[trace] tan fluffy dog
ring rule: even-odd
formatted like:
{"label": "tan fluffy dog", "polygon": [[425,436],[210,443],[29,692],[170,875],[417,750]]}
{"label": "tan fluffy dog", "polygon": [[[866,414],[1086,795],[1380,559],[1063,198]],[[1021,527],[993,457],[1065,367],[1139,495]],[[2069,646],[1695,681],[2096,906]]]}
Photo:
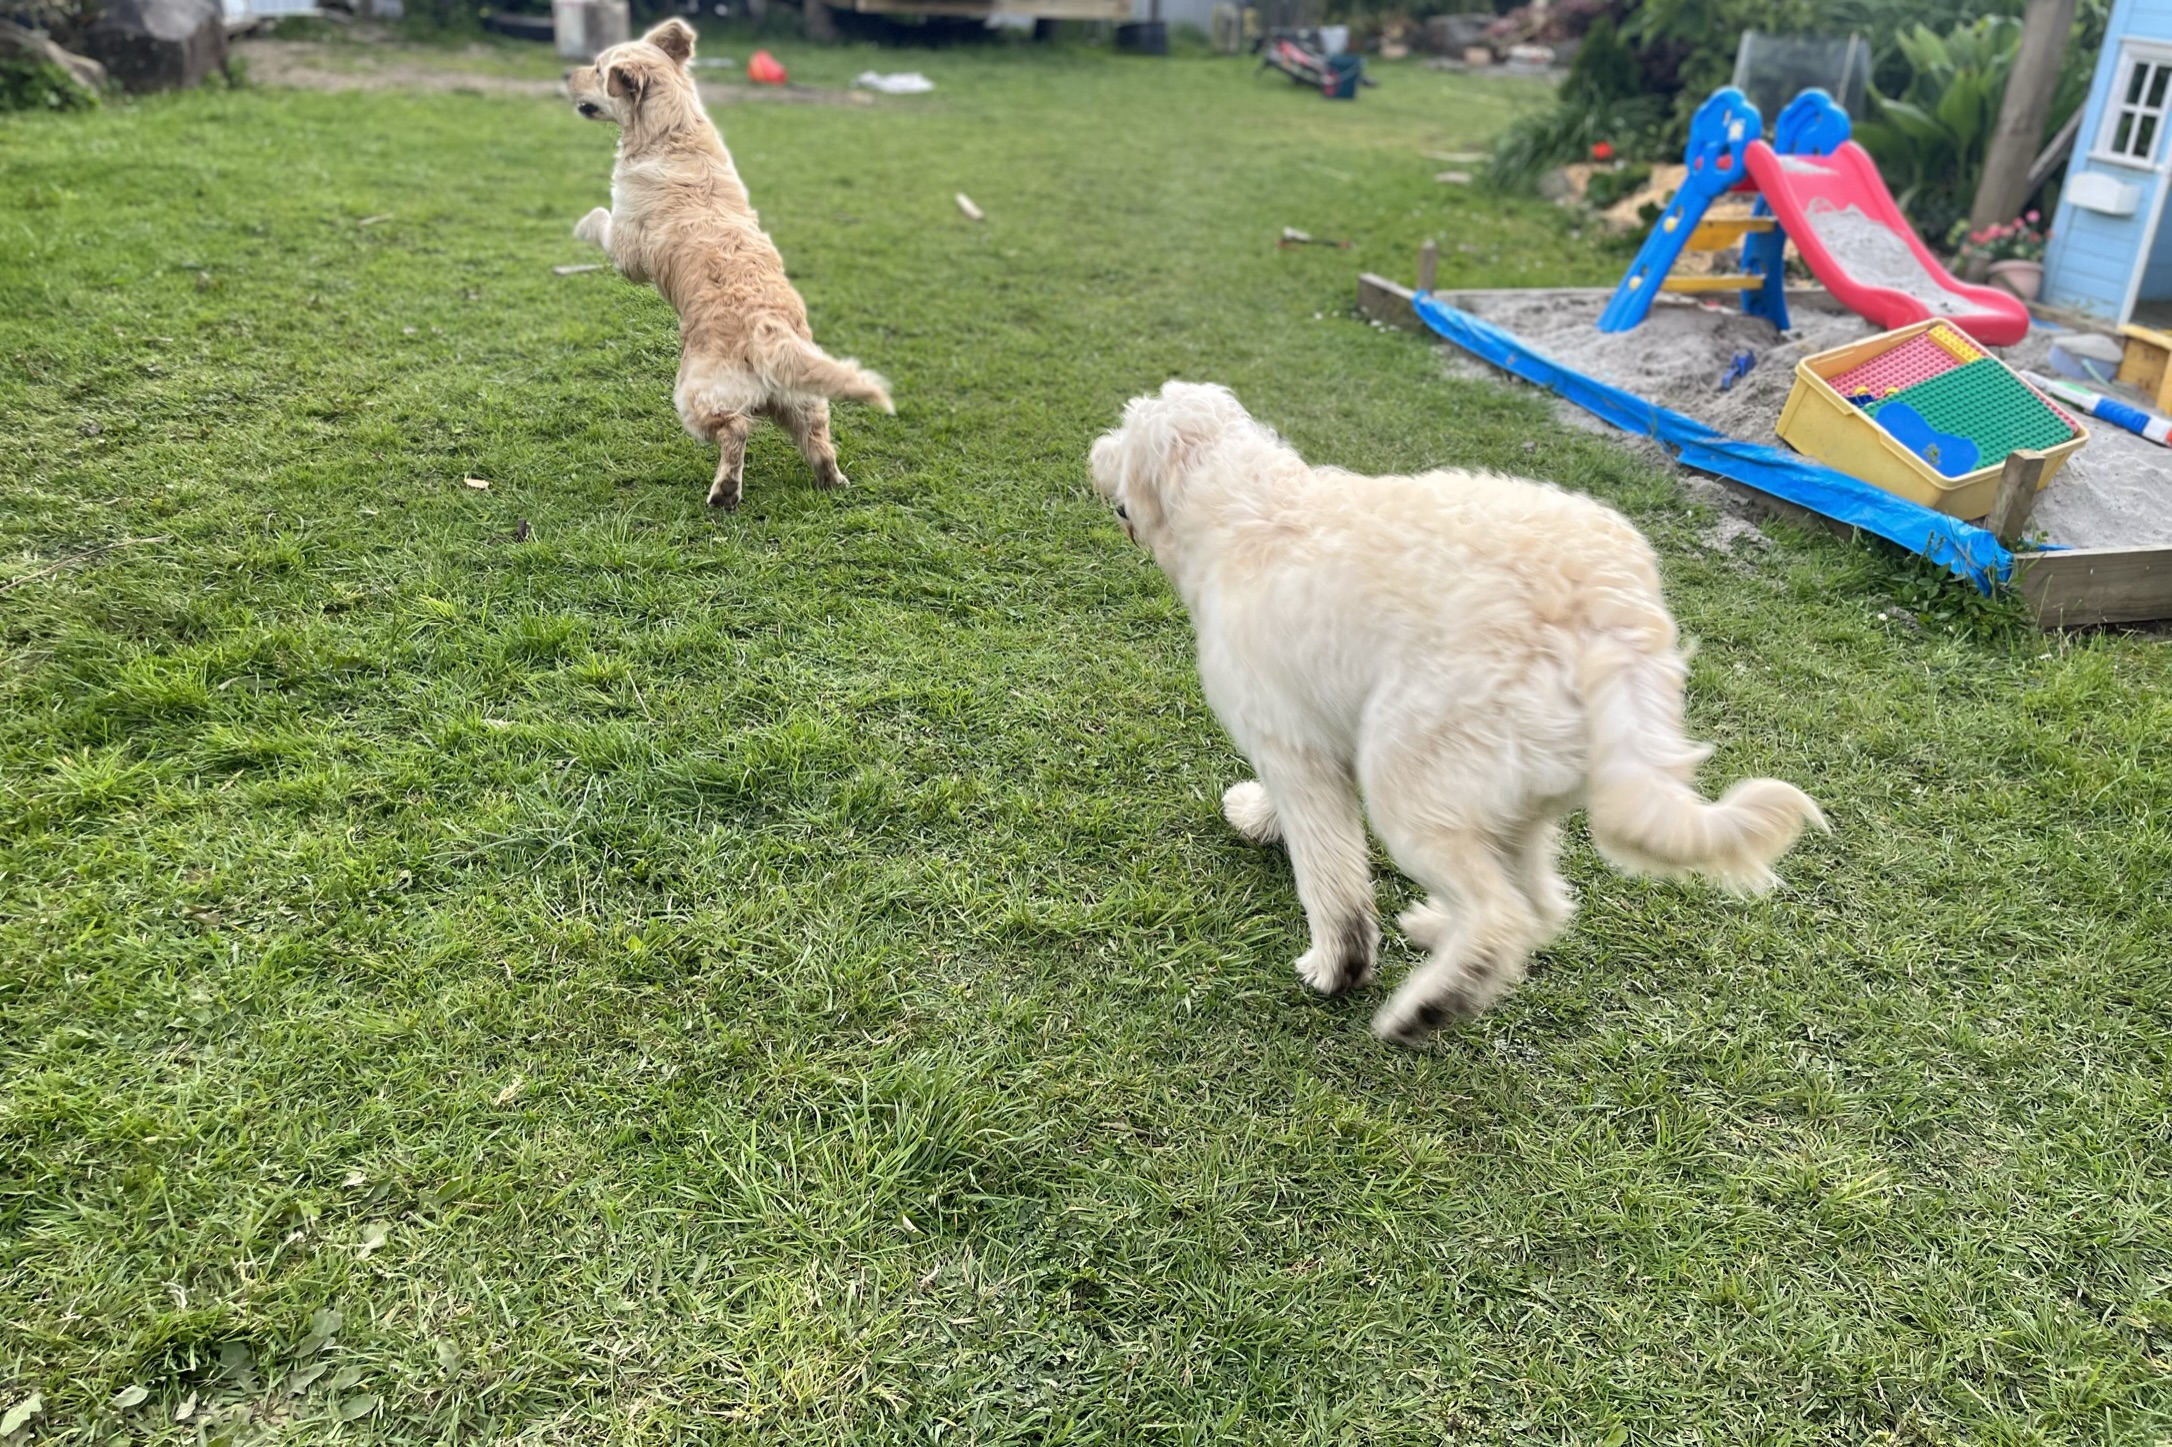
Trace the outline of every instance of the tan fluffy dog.
{"label": "tan fluffy dog", "polygon": [[829,433],[829,398],[851,399],[894,412],[884,379],[851,361],[832,358],[813,343],[803,301],[787,278],[780,253],[763,231],[722,139],[703,108],[689,68],[696,34],[685,22],[671,18],[638,40],[612,47],[566,77],[577,111],[586,118],[614,122],[622,131],[612,182],[612,208],[595,208],[575,228],[575,236],[599,245],[628,280],[651,282],[680,314],[683,352],[673,399],[691,434],[720,446],[720,458],[708,501],[729,511],[741,501],[745,443],[754,417],[768,417],[789,432],[823,487],[846,486]]}
{"label": "tan fluffy dog", "polygon": [[1128,405],[1121,426],[1093,445],[1092,480],[1174,583],[1193,619],[1206,698],[1259,775],[1225,793],[1225,817],[1253,841],[1285,841],[1312,936],[1297,972],[1319,991],[1340,994],[1372,978],[1378,937],[1365,831],[1366,813],[1397,863],[1432,895],[1401,918],[1410,939],[1432,952],[1374,1017],[1377,1034],[1413,1043],[1452,1018],[1482,1011],[1523,978],[1528,956],[1567,926],[1574,899],[1555,869],[1558,818],[1582,803],[1601,852],[1628,871],[1703,874],[1743,892],[1772,886],[1772,864],[1821,813],[1802,791],[1778,779],[1744,779],[1713,803],[1693,787],[1705,750],[1683,736],[1685,665],[1651,548],[1622,515],[1588,497],[1518,478],[1458,471],[1375,478],[1308,464],[1220,387],[1175,382]]}

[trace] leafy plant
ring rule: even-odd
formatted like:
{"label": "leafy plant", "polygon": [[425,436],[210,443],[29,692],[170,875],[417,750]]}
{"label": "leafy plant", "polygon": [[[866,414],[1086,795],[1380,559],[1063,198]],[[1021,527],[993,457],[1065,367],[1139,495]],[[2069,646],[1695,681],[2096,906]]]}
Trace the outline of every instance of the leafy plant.
{"label": "leafy plant", "polygon": [[1565,100],[1549,110],[1520,118],[1500,134],[1489,161],[1487,178],[1498,189],[1529,191],[1552,168],[1588,157],[1594,145],[1605,142],[1622,155],[1650,155],[1656,150],[1668,116],[1668,103],[1664,97],[1638,96],[1583,105]]}
{"label": "leafy plant", "polygon": [[77,110],[95,108],[100,102],[100,96],[77,83],[65,70],[47,60],[34,60],[24,57],[0,57],[0,112],[32,110]]}
{"label": "leafy plant", "polygon": [[2032,210],[2013,221],[1989,226],[1970,232],[1965,221],[1957,223],[1947,239],[1964,257],[1989,263],[2009,260],[2042,261],[2049,233],[2040,229],[2041,212]]}
{"label": "leafy plant", "polygon": [[[1856,128],[1856,137],[1878,162],[1901,207],[1929,239],[1945,238],[1967,211],[1981,179],[1985,158],[2020,40],[2021,23],[2009,17],[1985,17],[1940,35],[1919,24],[1894,38],[1910,69],[1909,83],[1898,96],[1871,90],[1875,118]],[[2080,104],[2086,91],[2090,62],[2069,50],[2046,129],[2054,132]]]}
{"label": "leafy plant", "polygon": [[1986,17],[1941,36],[1919,24],[1895,38],[1911,69],[1908,87],[1898,96],[1871,91],[1876,119],[1857,128],[1857,138],[1877,160],[1902,209],[1913,217],[1927,236],[1943,236],[1974,194],[2020,36],[2020,24],[2007,17]]}
{"label": "leafy plant", "polygon": [[1586,202],[1595,209],[1604,210],[1643,187],[1651,178],[1652,168],[1649,164],[1640,162],[1622,166],[1616,170],[1595,172],[1590,178],[1585,195]]}

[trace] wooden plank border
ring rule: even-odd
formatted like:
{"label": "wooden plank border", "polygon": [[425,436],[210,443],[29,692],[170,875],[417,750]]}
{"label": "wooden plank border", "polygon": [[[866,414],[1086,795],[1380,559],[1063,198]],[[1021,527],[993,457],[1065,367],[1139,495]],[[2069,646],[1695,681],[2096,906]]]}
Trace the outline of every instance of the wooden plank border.
{"label": "wooden plank border", "polygon": [[[2172,546],[2074,549],[2017,555],[2016,581],[2036,623],[2045,630],[2172,619]],[[1361,273],[1358,280],[1358,310],[1380,324],[1433,336],[1412,307],[1414,291],[1377,274]],[[1845,536],[1854,532],[1843,524],[1723,477],[1717,480],[1738,497],[1769,514],[1808,524]],[[1821,288],[1793,288],[1788,293],[1788,305],[1824,309],[1837,306]],[[1564,294],[1602,301],[1613,293],[1607,288],[1562,288]],[[1439,293],[1451,305],[1504,292],[1472,291]]]}
{"label": "wooden plank border", "polygon": [[2172,546],[2153,547],[2072,549],[2016,555],[2016,579],[2038,625],[2050,629],[2172,619]]}

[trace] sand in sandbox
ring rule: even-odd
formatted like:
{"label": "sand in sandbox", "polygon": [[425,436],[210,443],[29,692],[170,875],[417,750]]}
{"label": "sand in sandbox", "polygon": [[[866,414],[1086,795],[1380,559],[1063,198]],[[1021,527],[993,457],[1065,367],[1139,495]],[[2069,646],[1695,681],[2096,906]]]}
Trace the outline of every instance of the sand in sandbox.
{"label": "sand in sandbox", "polygon": [[1982,308],[1947,289],[1923,264],[1904,238],[1854,206],[1837,209],[1821,199],[1812,202],[1806,217],[1818,240],[1851,277],[1862,284],[1898,291],[1920,302],[1935,313],[1949,316],[1974,315]]}
{"label": "sand in sandbox", "polygon": [[[1695,418],[1738,439],[1785,448],[1774,430],[1802,358],[1875,335],[1878,329],[1851,313],[1791,306],[1794,329],[1784,336],[1760,319],[1663,296],[1644,324],[1626,333],[1600,334],[1595,324],[1607,298],[1592,293],[1527,291],[1460,294],[1445,298],[1513,333],[1552,360]],[[2051,541],[2073,547],[2134,547],[2172,543],[2172,452],[2106,423],[2084,418],[2091,439],[2039,494],[2030,528]],[[2011,365],[2049,375],[2048,349],[2062,333],[2038,329],[2016,347],[1997,352]],[[1757,365],[1723,394],[1717,385],[1736,352],[1755,352]]]}
{"label": "sand in sandbox", "polygon": [[[2076,416],[2091,438],[2038,496],[2030,526],[2050,540],[2072,547],[2130,547],[2172,544],[2172,451],[2108,422],[2085,416]],[[2036,329],[2015,346],[1998,352],[2011,366],[2049,377],[2057,375],[2048,362],[2051,347],[2064,333]]]}

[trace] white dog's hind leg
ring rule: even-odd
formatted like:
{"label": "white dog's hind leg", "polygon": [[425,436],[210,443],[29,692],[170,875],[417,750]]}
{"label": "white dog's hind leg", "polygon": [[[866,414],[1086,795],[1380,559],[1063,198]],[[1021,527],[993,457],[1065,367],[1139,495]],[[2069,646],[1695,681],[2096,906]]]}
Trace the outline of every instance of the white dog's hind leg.
{"label": "white dog's hind leg", "polygon": [[591,243],[608,252],[610,245],[612,218],[608,209],[598,206],[587,213],[575,226],[573,232],[576,239]]}
{"label": "white dog's hind leg", "polygon": [[1222,811],[1228,823],[1247,840],[1262,845],[1278,842],[1282,837],[1281,824],[1272,800],[1261,782],[1250,780],[1233,785],[1223,794]]}
{"label": "white dog's hind leg", "polygon": [[1341,766],[1314,758],[1258,759],[1272,809],[1288,847],[1299,894],[1307,915],[1312,945],[1295,965],[1300,978],[1320,993],[1339,994],[1371,982],[1380,933],[1374,907],[1363,817],[1353,782]]}
{"label": "white dog's hind leg", "polygon": [[1521,884],[1506,871],[1496,842],[1475,831],[1461,831],[1388,838],[1391,851],[1407,870],[1454,904],[1452,915],[1435,902],[1422,906],[1421,928],[1433,925],[1436,941],[1432,955],[1407,978],[1373,1020],[1374,1034],[1399,1043],[1416,1045],[1451,1019],[1479,1014],[1511,990],[1524,977],[1529,953],[1542,932],[1540,920]]}
{"label": "white dog's hind leg", "polygon": [[1431,951],[1440,949],[1448,939],[1453,926],[1453,918],[1437,898],[1430,897],[1405,909],[1398,917],[1397,923],[1411,943],[1424,950]]}
{"label": "white dog's hind leg", "polygon": [[1540,929],[1531,946],[1536,950],[1557,938],[1567,926],[1576,910],[1576,893],[1558,873],[1559,829],[1551,817],[1532,824],[1524,833],[1512,865],[1517,882],[1527,897]]}

